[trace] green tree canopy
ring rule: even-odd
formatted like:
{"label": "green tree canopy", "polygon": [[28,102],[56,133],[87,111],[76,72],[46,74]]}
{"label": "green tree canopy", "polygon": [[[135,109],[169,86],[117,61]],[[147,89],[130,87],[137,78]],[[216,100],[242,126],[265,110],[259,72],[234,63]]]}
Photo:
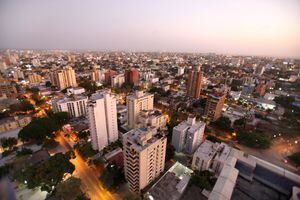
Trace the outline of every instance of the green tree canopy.
{"label": "green tree canopy", "polygon": [[21,182],[26,184],[29,189],[32,189],[37,187],[41,187],[41,190],[44,191],[51,192],[62,180],[66,172],[72,174],[75,169],[75,167],[69,160],[69,156],[61,153],[59,153],[49,158],[49,160],[42,162],[42,163],[27,167],[18,173],[16,175],[16,179]]}

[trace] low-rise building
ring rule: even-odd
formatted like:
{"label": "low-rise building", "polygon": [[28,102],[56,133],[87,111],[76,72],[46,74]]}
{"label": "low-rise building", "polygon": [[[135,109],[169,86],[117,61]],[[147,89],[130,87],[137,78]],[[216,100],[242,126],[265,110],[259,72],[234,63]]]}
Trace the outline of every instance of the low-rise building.
{"label": "low-rise building", "polygon": [[165,128],[166,124],[167,123],[166,118],[161,112],[162,111],[156,110],[152,110],[146,111],[148,110],[142,110],[138,119],[138,122],[137,127],[145,127],[149,126],[154,127],[158,129],[162,129]]}
{"label": "low-rise building", "polygon": [[78,95],[74,95],[74,96],[59,98],[61,99],[56,99],[52,100],[52,105],[54,113],[55,112],[68,112],[68,113],[70,117],[76,117],[85,116],[87,113],[87,104],[88,98],[85,96]]}
{"label": "low-rise building", "polygon": [[1,120],[0,121],[0,133],[12,130],[23,127],[27,125],[31,122],[32,118],[29,116],[14,116],[16,117],[11,117],[5,118]]}

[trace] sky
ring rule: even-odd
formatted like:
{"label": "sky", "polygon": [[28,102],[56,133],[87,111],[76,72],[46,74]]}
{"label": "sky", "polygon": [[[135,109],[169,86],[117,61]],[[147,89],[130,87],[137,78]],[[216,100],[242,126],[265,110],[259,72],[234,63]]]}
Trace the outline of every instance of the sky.
{"label": "sky", "polygon": [[0,48],[21,49],[50,49],[116,51],[161,51],[206,53],[211,52],[228,54],[251,55],[260,55],[284,57],[300,58],[300,0],[0,0]]}

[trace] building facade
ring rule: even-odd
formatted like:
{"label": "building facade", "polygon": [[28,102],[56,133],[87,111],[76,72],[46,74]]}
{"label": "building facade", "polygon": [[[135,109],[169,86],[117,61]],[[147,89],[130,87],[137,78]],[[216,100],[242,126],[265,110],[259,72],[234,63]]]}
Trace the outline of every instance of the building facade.
{"label": "building facade", "polygon": [[165,163],[165,159],[167,139],[166,137],[159,134],[155,128],[151,129],[143,128],[138,129],[134,129],[126,133],[123,137],[124,168],[125,172],[125,177],[129,184],[129,187],[132,192],[139,193],[143,189],[156,178],[164,171]]}
{"label": "building facade", "polygon": [[60,70],[53,72],[50,73],[50,79],[52,84],[59,87],[60,90],[62,90],[69,87],[77,87],[77,83],[76,79],[75,72],[72,67],[68,66],[61,70]]}
{"label": "building facade", "polygon": [[203,140],[205,127],[205,123],[201,122],[196,122],[196,120],[194,117],[190,117],[185,121],[181,122],[180,124],[173,128],[172,140],[172,144],[178,153],[184,151],[190,154],[194,153],[194,152],[199,146],[202,142]]}
{"label": "building facade", "polygon": [[114,87],[121,87],[125,82],[125,78],[124,74],[119,74],[117,75],[113,75],[111,78],[111,86]]}
{"label": "building facade", "polygon": [[87,105],[88,97],[76,95],[72,97],[67,97],[58,99],[54,99],[52,102],[53,111],[56,112],[68,112],[69,116],[72,118],[83,116],[85,116],[87,113]]}
{"label": "building facade", "polygon": [[221,117],[222,109],[226,99],[226,95],[227,93],[226,89],[215,89],[211,95],[210,93],[207,99],[206,105],[204,113],[205,116],[212,121],[215,121]]}
{"label": "building facade", "polygon": [[125,73],[125,79],[126,83],[133,84],[131,85],[136,85],[138,83],[139,79],[139,71],[137,69],[133,68],[132,69],[126,70]]}
{"label": "building facade", "polygon": [[28,76],[28,80],[30,84],[38,84],[42,82],[42,77],[39,75],[35,73],[30,74]]}
{"label": "building facade", "polygon": [[109,91],[102,91],[92,95],[88,103],[88,117],[90,130],[92,141],[92,146],[94,150],[101,150],[110,143],[118,140],[118,135],[117,114],[116,101],[115,97],[111,95]]}
{"label": "building facade", "polygon": [[187,96],[197,98],[201,97],[200,96],[202,84],[202,80],[203,76],[201,71],[201,67],[200,66],[196,66],[198,67],[195,67],[191,70],[189,71],[187,85]]}
{"label": "building facade", "polygon": [[145,93],[142,91],[136,91],[134,94],[128,95],[126,100],[127,108],[127,114],[128,124],[128,128],[135,128],[141,111],[144,110],[153,110],[154,95],[152,94]]}

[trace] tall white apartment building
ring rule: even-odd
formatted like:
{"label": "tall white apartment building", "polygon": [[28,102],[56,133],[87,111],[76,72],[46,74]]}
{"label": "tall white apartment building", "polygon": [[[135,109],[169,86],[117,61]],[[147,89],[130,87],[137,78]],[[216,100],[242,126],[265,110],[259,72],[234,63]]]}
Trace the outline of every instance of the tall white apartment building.
{"label": "tall white apartment building", "polygon": [[196,118],[192,117],[190,117],[185,121],[181,122],[180,124],[173,128],[172,140],[172,144],[176,150],[177,152],[185,151],[190,154],[194,153],[194,152],[199,146],[202,142],[203,140],[205,127],[205,123],[201,122],[196,122]]}
{"label": "tall white apartment building", "polygon": [[158,133],[156,129],[144,128],[140,128],[138,129],[134,129],[124,134],[123,139],[123,147],[124,161],[125,177],[129,184],[130,190],[136,193],[138,193],[156,178],[163,172],[165,165],[165,159],[167,139],[166,137]]}
{"label": "tall white apartment building", "polygon": [[86,106],[87,104],[88,98],[85,96],[76,95],[76,96],[57,99],[52,100],[52,105],[54,113],[55,112],[68,112],[69,116],[73,118],[74,117],[76,117],[85,116],[87,112]]}
{"label": "tall white apartment building", "polygon": [[141,111],[144,110],[153,110],[154,95],[153,94],[145,93],[142,91],[136,91],[135,93],[127,96],[126,105],[127,103],[127,110],[128,128],[131,128],[129,129],[135,128]]}
{"label": "tall white apartment building", "polygon": [[62,90],[68,87],[77,87],[76,76],[75,77],[75,72],[72,67],[68,66],[61,70],[60,70],[50,73],[50,79],[52,84],[58,86],[60,90]]}
{"label": "tall white apartment building", "polygon": [[101,150],[110,143],[118,140],[118,132],[117,117],[116,98],[111,95],[109,91],[102,91],[92,95],[88,103],[88,114],[89,124],[92,142],[92,146],[94,150]]}
{"label": "tall white apartment building", "polygon": [[116,74],[118,75],[113,75],[111,78],[111,86],[114,87],[121,87],[125,82],[125,78],[124,74]]}

